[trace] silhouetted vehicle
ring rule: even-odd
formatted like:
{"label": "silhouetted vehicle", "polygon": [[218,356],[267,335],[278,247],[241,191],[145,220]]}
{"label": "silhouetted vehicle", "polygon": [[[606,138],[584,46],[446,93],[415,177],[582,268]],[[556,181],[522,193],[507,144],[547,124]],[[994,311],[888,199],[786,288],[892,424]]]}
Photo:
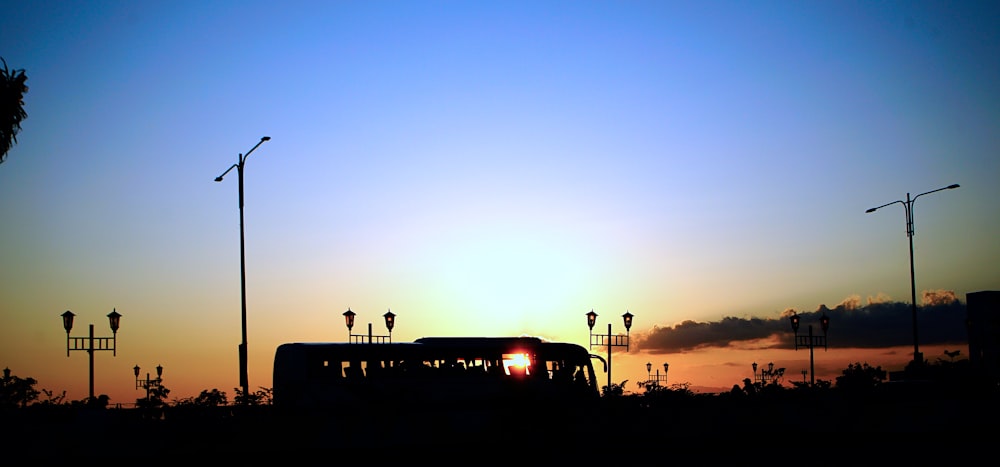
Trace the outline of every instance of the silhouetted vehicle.
{"label": "silhouetted vehicle", "polygon": [[582,404],[599,399],[599,392],[589,352],[577,344],[544,341],[533,337],[424,337],[411,342],[392,343],[286,343],[277,347],[273,370],[273,403],[276,407],[307,409],[397,409],[410,407],[459,408],[477,408],[500,407],[508,403]]}

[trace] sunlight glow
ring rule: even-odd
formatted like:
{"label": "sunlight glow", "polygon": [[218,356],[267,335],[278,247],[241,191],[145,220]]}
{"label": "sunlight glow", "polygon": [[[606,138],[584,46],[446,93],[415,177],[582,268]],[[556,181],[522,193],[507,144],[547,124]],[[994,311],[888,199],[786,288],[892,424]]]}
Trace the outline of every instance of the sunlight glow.
{"label": "sunlight glow", "polygon": [[516,374],[517,375],[523,375],[527,373],[530,366],[530,360],[527,354],[523,353],[515,353],[511,354],[503,354],[503,362],[505,373],[508,375]]}

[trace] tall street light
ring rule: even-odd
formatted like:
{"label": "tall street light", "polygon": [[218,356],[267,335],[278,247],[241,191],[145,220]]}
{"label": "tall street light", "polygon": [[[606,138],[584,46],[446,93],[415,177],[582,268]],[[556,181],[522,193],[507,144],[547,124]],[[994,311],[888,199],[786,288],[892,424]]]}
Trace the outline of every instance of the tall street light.
{"label": "tall street light", "polygon": [[586,314],[589,328],[590,328],[590,348],[592,349],[594,345],[607,346],[608,355],[607,362],[607,370],[608,382],[606,394],[610,395],[612,390],[611,367],[611,359],[612,347],[625,347],[627,353],[629,346],[629,339],[628,332],[632,324],[633,316],[629,311],[622,315],[626,331],[626,336],[616,335],[612,335],[612,327],[610,323],[608,325],[608,331],[606,335],[600,334],[594,334],[592,331],[596,321],[597,314],[592,310]]}
{"label": "tall street light", "polygon": [[114,308],[113,311],[107,315],[110,327],[113,333],[113,337],[94,337],[94,324],[89,324],[89,337],[71,337],[70,332],[73,326],[75,314],[68,310],[62,314],[63,325],[67,335],[67,357],[69,357],[71,351],[87,351],[89,355],[89,397],[88,402],[94,401],[94,351],[112,351],[114,356],[116,356],[116,335],[119,328],[121,315]]}
{"label": "tall street light", "polygon": [[240,221],[240,248],[241,270],[241,295],[242,341],[239,347],[240,375],[240,384],[243,390],[244,400],[249,393],[247,350],[246,298],[245,248],[244,223],[244,168],[246,160],[253,151],[264,142],[270,140],[270,136],[265,136],[246,154],[239,154],[238,161],[215,179],[216,182],[221,182],[225,176],[235,167],[238,172],[239,207]]}
{"label": "tall street light", "polygon": [[959,188],[960,184],[953,184],[948,186],[919,194],[911,198],[909,193],[906,194],[906,200],[897,200],[877,207],[871,208],[864,212],[871,213],[881,208],[898,203],[903,205],[905,211],[906,227],[906,233],[909,240],[909,255],[911,287],[911,298],[913,345],[914,349],[913,356],[913,362],[919,364],[923,362],[922,354],[919,352],[918,337],[917,308],[916,301],[914,267],[913,244],[914,227],[913,212],[913,204],[918,197],[943,190]]}

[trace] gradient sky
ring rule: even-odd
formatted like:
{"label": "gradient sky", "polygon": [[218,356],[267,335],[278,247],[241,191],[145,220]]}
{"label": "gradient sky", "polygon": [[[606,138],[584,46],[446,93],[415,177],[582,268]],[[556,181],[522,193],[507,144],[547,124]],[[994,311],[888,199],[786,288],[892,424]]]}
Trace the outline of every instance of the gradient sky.
{"label": "gradient sky", "polygon": [[[0,20],[0,57],[28,74],[27,117],[0,174],[0,365],[74,401],[87,397],[87,353],[66,354],[60,314],[69,309],[78,315],[73,337],[85,337],[88,323],[108,337],[107,313],[122,313],[117,354],[95,354],[95,392],[127,404],[137,399],[132,366],[149,371],[161,363],[171,399],[239,388],[240,278],[238,179],[234,170],[220,184],[212,181],[265,136],[271,136],[248,157],[244,179],[250,389],[270,386],[274,351],[280,343],[347,340],[342,314],[349,307],[358,314],[355,333],[385,334],[382,313],[396,313],[395,341],[438,335],[531,335],[588,345],[585,312],[598,312],[596,333],[623,333],[622,313],[635,314],[630,353],[613,357],[613,381],[646,379],[645,363],[670,363],[669,382],[726,389],[751,376],[751,362],[774,362],[797,380],[809,364],[809,351],[792,349],[786,313],[795,309],[812,325],[819,311],[833,312],[828,350],[816,349],[816,378],[831,380],[852,361],[898,370],[911,355],[909,252],[902,204],[866,214],[864,210],[958,182],[962,188],[930,194],[914,202],[914,257],[918,295],[935,302],[1000,288],[1000,4],[995,2],[859,1],[499,1],[287,1],[33,1],[5,3]],[[942,326],[923,324],[925,356],[932,362],[964,335],[933,336],[963,318],[945,312]],[[759,324],[754,332],[730,333],[725,325]]]}

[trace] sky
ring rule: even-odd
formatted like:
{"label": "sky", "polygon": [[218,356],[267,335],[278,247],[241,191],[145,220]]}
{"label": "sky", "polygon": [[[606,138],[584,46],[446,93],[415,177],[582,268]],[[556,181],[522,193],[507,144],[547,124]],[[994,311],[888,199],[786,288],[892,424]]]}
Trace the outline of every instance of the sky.
{"label": "sky", "polygon": [[[1000,5],[994,2],[894,1],[287,1],[55,1],[5,2],[0,20],[0,57],[28,76],[23,126],[0,171],[0,365],[71,401],[88,397],[87,352],[67,352],[61,313],[76,313],[72,337],[111,337],[107,313],[122,314],[115,352],[94,352],[95,392],[126,405],[145,395],[135,386],[134,365],[145,375],[161,364],[170,399],[190,398],[212,388],[236,395],[241,337],[240,177],[234,169],[219,183],[213,180],[243,158],[248,373],[250,390],[270,387],[274,351],[283,342],[346,342],[345,310],[357,312],[354,333],[384,335],[383,313],[396,313],[393,342],[428,336],[535,336],[589,346],[590,334],[629,333],[629,349],[614,348],[611,379],[629,390],[669,362],[668,383],[726,390],[752,376],[751,363],[786,368],[786,382],[804,379],[813,359],[816,379],[832,380],[853,361],[899,371],[913,355],[906,198],[957,183],[961,187],[920,196],[912,203],[914,279],[920,312],[920,349],[931,362],[965,345],[963,306],[967,293],[1000,289],[1000,131]],[[795,349],[788,316],[795,311],[819,334],[819,315],[831,317],[827,348]],[[584,315],[593,309],[599,316],[592,332]],[[635,315],[629,331],[620,316]]]}

